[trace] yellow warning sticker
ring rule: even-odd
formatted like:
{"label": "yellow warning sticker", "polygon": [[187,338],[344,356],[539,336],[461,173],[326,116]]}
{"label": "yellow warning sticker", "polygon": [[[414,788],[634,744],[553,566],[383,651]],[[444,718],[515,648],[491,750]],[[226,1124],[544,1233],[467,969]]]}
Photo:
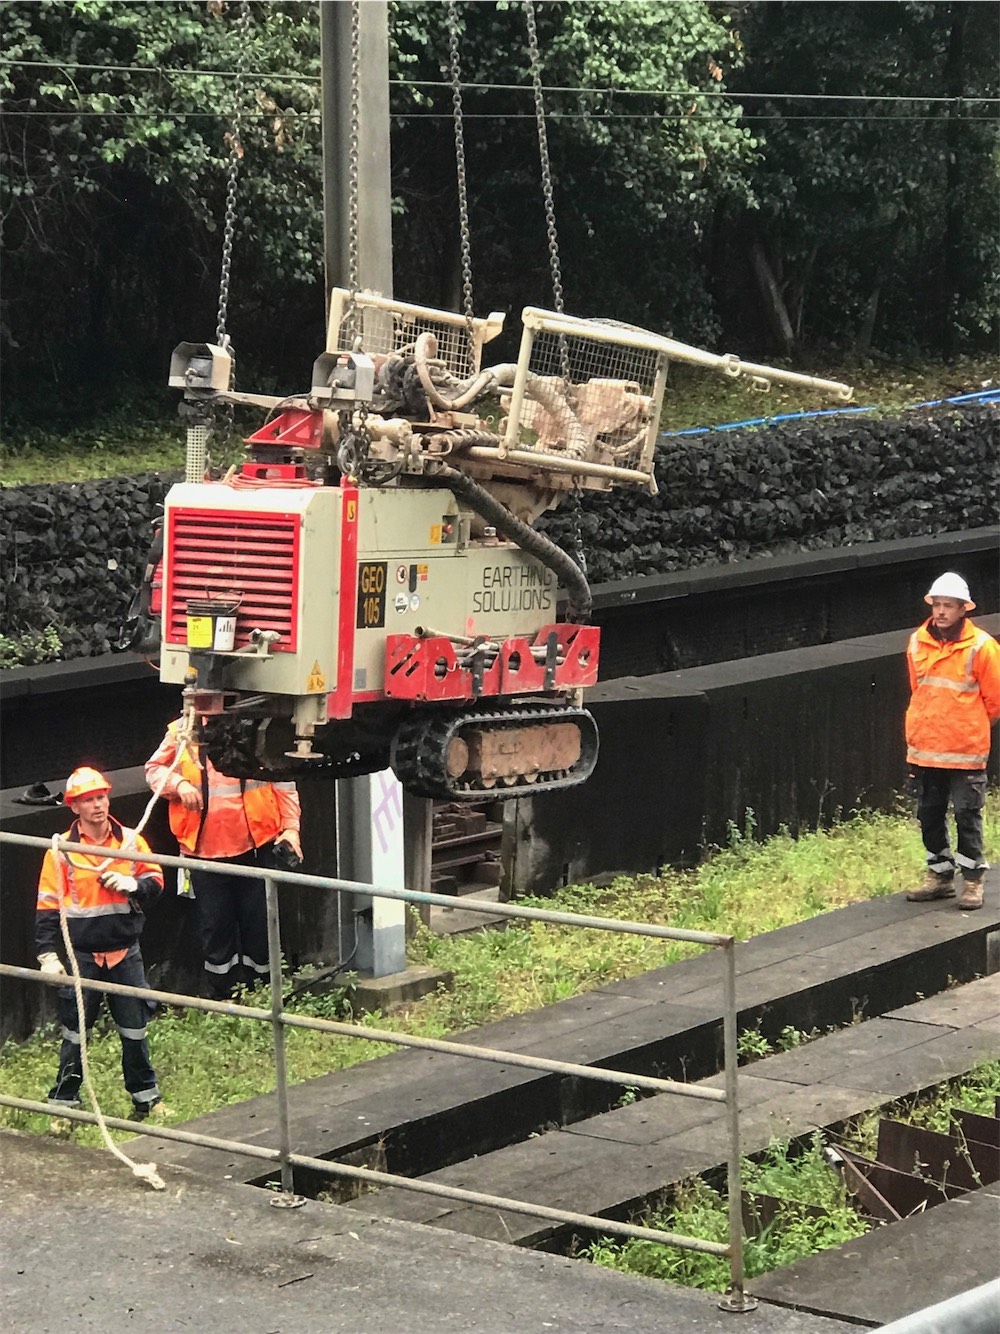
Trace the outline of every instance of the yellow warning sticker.
{"label": "yellow warning sticker", "polygon": [[430,544],[441,544],[442,540],[442,524],[436,524],[431,526],[430,531]]}
{"label": "yellow warning sticker", "polygon": [[326,691],[326,679],[318,661],[314,661],[312,669],[307,679],[306,689],[307,693],[321,693]]}
{"label": "yellow warning sticker", "polygon": [[428,564],[417,564],[417,576],[420,581],[426,581],[428,577]]}
{"label": "yellow warning sticker", "polygon": [[357,501],[354,499],[349,499],[346,503],[346,520],[349,524],[356,520],[357,508]]}

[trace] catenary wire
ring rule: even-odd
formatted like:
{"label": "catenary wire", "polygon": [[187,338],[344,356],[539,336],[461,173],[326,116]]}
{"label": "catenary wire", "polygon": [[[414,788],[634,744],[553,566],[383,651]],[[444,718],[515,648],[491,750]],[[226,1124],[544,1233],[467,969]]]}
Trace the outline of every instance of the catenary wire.
{"label": "catenary wire", "polygon": [[[1000,103],[1000,97],[974,95],[944,96],[917,94],[854,94],[779,92],[758,92],[728,89],[640,89],[555,85],[546,85],[546,92],[624,97],[638,96],[687,98],[691,97],[813,101],[913,102],[943,104]],[[0,67],[35,68],[53,68],[65,70],[89,70],[97,72],[150,73],[162,76],[212,77],[235,78],[239,72],[233,70],[107,65],[60,61],[25,61],[0,57]],[[462,81],[462,91],[496,91],[531,92],[531,85]],[[389,78],[390,86],[451,90],[450,82],[439,80],[415,80]],[[274,73],[264,76],[277,82],[297,82],[319,85],[320,75]]]}
{"label": "catenary wire", "polygon": [[[996,115],[962,117],[957,119],[946,119],[938,115],[792,115],[745,112],[738,118],[742,122],[759,122],[769,125],[790,122],[876,124],[903,124],[923,123],[952,126],[970,124],[1000,124],[1000,110]],[[150,119],[157,115],[169,120],[218,118],[216,110],[161,112],[112,109],[98,111],[74,109],[62,110],[27,110],[5,106],[2,117],[39,118],[84,118]],[[546,114],[549,121],[672,121],[699,124],[695,116],[686,112],[659,112],[637,113],[613,112],[562,112],[549,110]],[[285,119],[290,123],[319,120],[319,109],[304,111],[288,108],[276,110],[244,113],[244,119],[270,121]],[[533,113],[466,113],[463,120],[501,121],[536,120]],[[452,121],[452,113],[389,111],[393,120],[429,120]]]}

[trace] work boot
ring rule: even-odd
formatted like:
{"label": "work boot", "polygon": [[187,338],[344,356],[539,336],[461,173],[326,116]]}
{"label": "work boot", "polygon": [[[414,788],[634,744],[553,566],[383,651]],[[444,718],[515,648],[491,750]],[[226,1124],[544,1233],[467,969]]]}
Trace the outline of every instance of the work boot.
{"label": "work boot", "polygon": [[150,1108],[148,1114],[148,1119],[152,1121],[165,1122],[173,1119],[175,1113],[161,1100],[153,1104]]}
{"label": "work boot", "polygon": [[984,872],[980,870],[964,877],[963,887],[958,899],[958,908],[965,910],[977,909],[983,907],[984,885]]}
{"label": "work boot", "polygon": [[919,902],[954,897],[955,893],[953,873],[938,873],[928,868],[924,882],[917,888],[906,892],[906,900]]}

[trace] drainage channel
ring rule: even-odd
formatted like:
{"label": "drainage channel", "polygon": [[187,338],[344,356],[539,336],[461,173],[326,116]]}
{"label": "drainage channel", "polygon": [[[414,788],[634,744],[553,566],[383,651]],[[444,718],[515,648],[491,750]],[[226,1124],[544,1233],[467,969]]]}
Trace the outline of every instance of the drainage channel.
{"label": "drainage channel", "polygon": [[[309,1156],[416,1177],[466,1170],[469,1161],[521,1150],[547,1131],[601,1137],[608,1116],[621,1116],[622,1089],[582,1080],[457,1059],[441,1054],[408,1050],[294,1087],[290,1092],[294,1142]],[[989,906],[975,915],[959,914],[951,904],[912,905],[898,895],[844,908],[748,941],[738,950],[740,1028],[757,1030],[772,1044],[785,1028],[829,1030],[872,1020],[988,972],[998,937],[1000,911]],[[701,956],[463,1035],[471,1043],[691,1082],[713,1077],[722,1068],[719,960]],[[273,1100],[257,1099],[192,1122],[191,1127],[226,1138],[263,1137],[274,1121]],[[269,1180],[249,1158],[220,1165],[210,1152],[169,1146],[170,1162],[264,1186]],[[683,1129],[691,1111],[674,1098],[639,1101],[632,1110],[670,1104],[673,1126]],[[296,1173],[296,1189],[309,1196],[330,1192],[330,1178]],[[744,1068],[743,1087],[760,1092],[757,1065]],[[813,1054],[827,1038],[808,1045]]]}

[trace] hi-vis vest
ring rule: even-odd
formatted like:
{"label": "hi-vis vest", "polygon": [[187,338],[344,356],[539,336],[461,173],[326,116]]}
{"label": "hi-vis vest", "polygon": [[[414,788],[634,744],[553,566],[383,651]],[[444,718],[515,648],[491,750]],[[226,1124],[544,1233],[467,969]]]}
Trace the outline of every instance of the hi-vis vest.
{"label": "hi-vis vest", "polygon": [[938,640],[929,631],[929,620],[911,635],[907,655],[912,695],[906,718],[907,761],[912,765],[935,768],[981,770],[986,767],[990,749],[990,723],[1000,717],[1000,647],[992,637],[967,619],[960,638],[952,642]]}
{"label": "hi-vis vest", "polygon": [[[204,766],[199,762],[197,745],[185,750],[179,766],[179,776],[201,791],[204,805],[202,811],[186,809],[178,799],[169,802],[169,823],[173,833],[184,850],[193,855],[209,803],[217,808],[223,802],[242,807],[254,847],[260,847],[274,840],[283,828],[278,800],[272,785],[266,782],[235,779],[220,773],[206,761]],[[169,731],[176,733],[179,723],[170,724]]]}
{"label": "hi-vis vest", "polygon": [[[36,944],[38,953],[57,949],[60,934],[59,913],[60,898],[64,900],[70,936],[74,948],[92,952],[112,951],[127,947],[140,936],[145,919],[137,904],[126,895],[106,888],[101,884],[100,875],[107,871],[116,871],[162,890],[163,879],[160,867],[154,863],[70,852],[54,853],[51,849],[46,852],[37,892],[36,917]],[[126,844],[139,853],[149,853],[149,846],[144,838],[111,817],[110,846],[119,848]],[[75,821],[66,837],[69,842],[82,842],[79,823]]]}

